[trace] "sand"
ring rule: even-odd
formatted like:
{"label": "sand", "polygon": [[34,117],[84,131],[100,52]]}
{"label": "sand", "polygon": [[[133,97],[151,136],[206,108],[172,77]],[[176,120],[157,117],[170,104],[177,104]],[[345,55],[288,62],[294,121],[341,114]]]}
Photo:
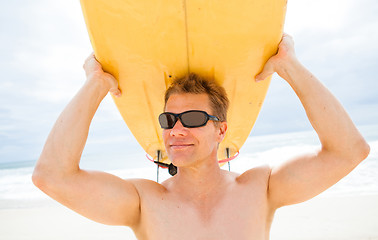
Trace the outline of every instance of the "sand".
{"label": "sand", "polygon": [[309,201],[300,204],[284,207],[277,210],[272,226],[271,235],[272,240],[297,240],[301,239],[312,240],[378,240],[378,195],[364,196],[325,197],[319,196]]}
{"label": "sand", "polygon": [[[297,240],[301,239],[312,240],[378,240],[378,195],[374,195],[368,196],[323,197],[318,197],[304,203],[282,208],[277,211],[271,230],[271,240]],[[122,239],[136,240],[135,236],[129,228],[116,226],[108,226],[96,223],[79,215],[51,200],[46,206],[16,208],[4,209],[4,201],[2,204],[3,209],[0,209],[0,239],[5,240],[64,240],[89,240],[110,239],[115,240]]]}

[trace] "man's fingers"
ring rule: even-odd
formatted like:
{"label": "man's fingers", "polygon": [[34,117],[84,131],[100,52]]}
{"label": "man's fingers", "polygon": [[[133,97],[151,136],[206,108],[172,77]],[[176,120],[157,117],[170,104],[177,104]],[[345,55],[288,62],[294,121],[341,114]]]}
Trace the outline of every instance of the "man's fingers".
{"label": "man's fingers", "polygon": [[83,66],[84,70],[86,66],[91,59],[95,59],[94,52],[92,52],[85,60]]}
{"label": "man's fingers", "polygon": [[95,57],[94,53],[92,52],[87,58],[84,63],[83,66],[83,67],[86,72],[86,73],[91,72],[102,70],[101,64],[99,63]]}
{"label": "man's fingers", "polygon": [[95,58],[94,52],[91,52],[87,58],[86,58],[85,62],[89,61],[90,59]]}

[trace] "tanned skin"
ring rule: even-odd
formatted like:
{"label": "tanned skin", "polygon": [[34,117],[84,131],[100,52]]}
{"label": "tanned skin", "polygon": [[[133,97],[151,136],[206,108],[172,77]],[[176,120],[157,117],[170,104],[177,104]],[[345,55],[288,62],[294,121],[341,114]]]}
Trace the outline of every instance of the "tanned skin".
{"label": "tanned skin", "polygon": [[[163,137],[169,158],[178,168],[178,173],[161,184],[145,179],[125,180],[107,173],[83,170],[79,166],[82,151],[86,142],[91,121],[100,103],[108,92],[116,96],[122,95],[114,77],[104,71],[93,55],[86,60],[84,67],[87,77],[85,84],[60,115],[49,136],[33,173],[33,183],[47,194],[64,205],[84,216],[98,222],[111,225],[122,225],[131,227],[138,239],[151,240],[158,239],[175,240],[212,239],[267,240],[275,211],[280,207],[305,201],[312,198],[336,183],[350,172],[369,155],[370,148],[336,98],[296,59],[293,40],[289,35],[284,34],[277,54],[269,59],[261,73],[256,76],[256,81],[261,81],[275,72],[288,82],[299,98],[313,127],[317,133],[321,143],[319,151],[296,157],[276,167],[263,166],[251,169],[241,174],[220,170],[217,159],[217,146],[223,139],[227,130],[227,123],[215,124],[211,121],[201,128],[184,128],[179,120],[172,129],[163,130]],[[174,94],[167,100],[166,111],[180,113],[189,110],[202,110],[212,115],[208,96],[204,94]]]}

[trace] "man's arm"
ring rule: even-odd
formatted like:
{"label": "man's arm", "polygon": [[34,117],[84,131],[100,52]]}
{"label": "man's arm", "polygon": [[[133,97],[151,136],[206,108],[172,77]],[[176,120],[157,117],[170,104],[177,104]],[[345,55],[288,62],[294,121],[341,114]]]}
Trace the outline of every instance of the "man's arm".
{"label": "man's arm", "polygon": [[110,74],[103,72],[101,66],[96,60],[94,55],[89,56],[84,65],[87,77],[87,81],[77,94],[66,107],[59,117],[49,135],[43,150],[34,170],[32,178],[35,185],[51,197],[75,211],[91,219],[105,224],[116,225],[133,225],[139,220],[139,206],[140,202],[138,193],[133,183],[103,172],[87,171],[81,170],[79,167],[80,158],[87,139],[90,123],[100,103],[109,91],[116,96],[120,96],[121,94],[118,88],[118,83]]}
{"label": "man's arm", "polygon": [[277,207],[298,203],[312,198],[336,183],[350,172],[363,160],[368,156],[370,150],[369,146],[356,128],[352,121],[342,106],[329,90],[298,61],[295,55],[293,39],[284,33],[277,55],[268,60],[262,72],[256,76],[256,81],[260,81],[264,79],[268,76],[276,72],[289,83],[299,98],[313,127],[317,133],[321,143],[321,149],[316,153],[298,157],[279,166],[271,169],[271,175],[269,181],[268,192],[268,196],[272,206]]}

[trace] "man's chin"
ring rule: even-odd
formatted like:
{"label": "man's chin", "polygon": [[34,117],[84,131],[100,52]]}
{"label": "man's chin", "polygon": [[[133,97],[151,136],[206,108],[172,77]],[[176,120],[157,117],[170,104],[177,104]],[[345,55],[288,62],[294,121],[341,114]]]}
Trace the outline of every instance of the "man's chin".
{"label": "man's chin", "polygon": [[170,161],[171,159],[172,164],[176,166],[177,167],[184,167],[190,165],[190,164],[192,160],[194,158],[186,155],[184,156],[181,154],[171,154],[169,157]]}
{"label": "man's chin", "polygon": [[171,161],[174,166],[179,167],[184,167],[188,165],[189,161],[187,159],[179,158],[173,158]]}

